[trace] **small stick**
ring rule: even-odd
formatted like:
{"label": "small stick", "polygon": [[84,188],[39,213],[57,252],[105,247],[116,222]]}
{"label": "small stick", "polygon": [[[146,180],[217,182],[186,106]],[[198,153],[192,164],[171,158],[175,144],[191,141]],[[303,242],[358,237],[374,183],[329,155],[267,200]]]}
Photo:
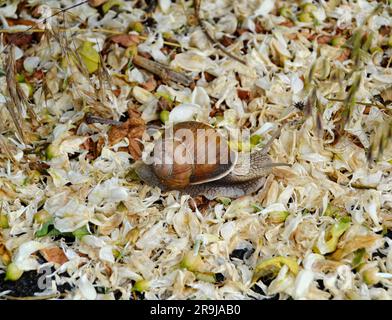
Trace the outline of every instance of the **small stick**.
{"label": "small stick", "polygon": [[115,120],[103,118],[98,116],[95,116],[91,114],[87,114],[86,117],[86,122],[89,124],[97,123],[104,124],[119,126],[123,124],[123,122]]}
{"label": "small stick", "polygon": [[164,81],[170,80],[187,86],[191,85],[193,82],[193,80],[184,74],[171,70],[169,66],[150,60],[145,58],[138,55],[133,57],[133,63],[138,66],[160,77]]}

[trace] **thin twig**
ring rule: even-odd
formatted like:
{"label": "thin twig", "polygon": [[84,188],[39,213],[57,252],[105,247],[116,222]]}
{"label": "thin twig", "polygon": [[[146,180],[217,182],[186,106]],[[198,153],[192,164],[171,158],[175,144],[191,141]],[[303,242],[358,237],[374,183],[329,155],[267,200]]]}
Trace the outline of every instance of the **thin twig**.
{"label": "thin twig", "polygon": [[164,82],[169,80],[188,86],[192,84],[193,80],[184,74],[171,70],[169,66],[145,58],[138,55],[133,57],[132,62],[136,65],[160,77]]}
{"label": "thin twig", "polygon": [[103,118],[98,116],[95,116],[91,114],[87,114],[86,117],[86,123],[91,124],[96,123],[112,125],[118,126],[123,124],[123,122],[115,120]]}
{"label": "thin twig", "polygon": [[207,29],[204,21],[200,16],[200,11],[201,1],[203,0],[194,0],[195,17],[199,25],[209,41],[214,45],[212,46],[217,46],[220,51],[221,51],[231,58],[247,66],[246,61],[238,57],[226,49],[222,44],[215,40],[213,36],[209,33]]}

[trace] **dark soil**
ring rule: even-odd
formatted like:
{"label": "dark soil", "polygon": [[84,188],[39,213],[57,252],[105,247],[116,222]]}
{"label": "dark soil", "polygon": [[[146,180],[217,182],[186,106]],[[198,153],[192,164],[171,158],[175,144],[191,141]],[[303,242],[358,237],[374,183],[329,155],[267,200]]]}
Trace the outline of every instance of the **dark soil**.
{"label": "dark soil", "polygon": [[[8,294],[9,296],[18,297],[23,297],[34,296],[35,293],[39,293],[45,290],[38,287],[39,279],[44,274],[33,271],[27,271],[23,273],[21,278],[16,281],[6,281],[4,278],[6,274],[0,274],[0,292],[11,290]],[[57,286],[58,292],[63,293],[72,290],[72,287],[66,283],[67,284]]]}

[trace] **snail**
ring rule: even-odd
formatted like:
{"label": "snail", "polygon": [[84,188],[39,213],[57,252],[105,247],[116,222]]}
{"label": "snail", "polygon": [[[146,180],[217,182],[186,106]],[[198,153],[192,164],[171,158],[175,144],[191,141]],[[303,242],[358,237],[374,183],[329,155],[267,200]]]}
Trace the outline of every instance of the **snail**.
{"label": "snail", "polygon": [[262,149],[246,154],[236,152],[230,149],[229,144],[217,130],[205,123],[194,121],[179,122],[173,126],[171,135],[167,136],[166,131],[155,144],[153,161],[149,164],[139,160],[135,164],[135,171],[144,182],[152,186],[157,186],[163,191],[176,190],[192,196],[203,195],[209,200],[219,197],[235,198],[255,192],[262,187],[272,167],[290,165],[283,163],[273,163],[267,153],[272,143],[280,135],[280,128],[276,131]]}

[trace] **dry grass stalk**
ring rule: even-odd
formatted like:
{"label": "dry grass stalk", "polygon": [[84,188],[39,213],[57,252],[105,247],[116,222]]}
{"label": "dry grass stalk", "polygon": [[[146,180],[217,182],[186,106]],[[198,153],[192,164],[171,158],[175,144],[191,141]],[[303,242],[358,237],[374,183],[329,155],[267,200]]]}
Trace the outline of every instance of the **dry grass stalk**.
{"label": "dry grass stalk", "polygon": [[133,59],[133,63],[138,66],[160,77],[164,81],[172,81],[187,86],[191,85],[193,82],[193,80],[187,76],[181,73],[172,70],[166,65],[147,59],[136,54]]}
{"label": "dry grass stalk", "polygon": [[20,138],[25,142],[24,125],[23,112],[24,114],[22,104],[29,105],[25,97],[20,88],[18,90],[19,85],[16,79],[16,71],[15,50],[15,46],[11,45],[4,67],[6,75],[6,80],[8,97],[6,97],[6,101],[5,105],[10,114]]}

